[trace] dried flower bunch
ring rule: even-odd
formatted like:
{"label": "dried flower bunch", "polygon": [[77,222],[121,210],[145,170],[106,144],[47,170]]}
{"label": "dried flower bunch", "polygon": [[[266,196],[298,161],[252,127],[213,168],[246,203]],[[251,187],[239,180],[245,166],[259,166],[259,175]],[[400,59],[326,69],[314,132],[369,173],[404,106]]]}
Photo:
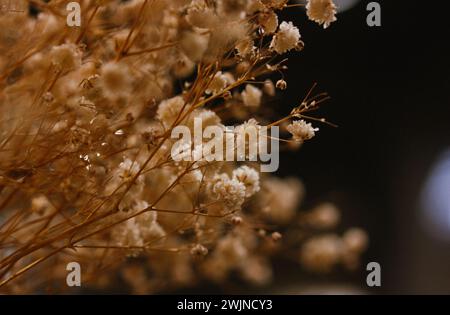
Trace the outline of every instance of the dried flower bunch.
{"label": "dried flower bunch", "polygon": [[[222,283],[233,273],[254,284],[266,284],[271,278],[270,258],[279,253],[290,252],[310,270],[327,271],[339,262],[353,268],[367,241],[363,231],[351,230],[342,236],[313,236],[338,224],[339,215],[334,205],[323,205],[311,211],[297,212],[304,192],[300,180],[259,175],[256,163],[174,161],[170,154],[174,141],[170,136],[174,127],[180,125],[192,126],[194,118],[201,118],[204,127],[212,125],[223,127],[226,122],[238,123],[233,137],[250,125],[282,126],[291,136],[281,140],[288,148],[312,138],[318,130],[305,120],[315,119],[306,115],[329,97],[325,94],[308,95],[288,116],[273,122],[267,103],[273,100],[277,89],[284,90],[288,84],[279,76],[286,67],[279,54],[303,48],[299,30],[292,22],[278,20],[277,12],[289,6],[286,0],[133,0],[125,2],[110,0],[82,0],[83,24],[79,27],[67,27],[64,1],[31,1],[39,10],[37,17],[26,14],[2,14],[0,21],[0,289],[6,292],[42,292],[49,288],[58,292],[66,289],[67,262],[78,262],[82,267],[84,287],[106,289],[125,283],[132,292],[141,293],[194,285],[203,279]],[[309,18],[326,26],[334,20],[334,6],[331,1],[310,0],[307,5]],[[273,85],[270,74],[280,80]]]}

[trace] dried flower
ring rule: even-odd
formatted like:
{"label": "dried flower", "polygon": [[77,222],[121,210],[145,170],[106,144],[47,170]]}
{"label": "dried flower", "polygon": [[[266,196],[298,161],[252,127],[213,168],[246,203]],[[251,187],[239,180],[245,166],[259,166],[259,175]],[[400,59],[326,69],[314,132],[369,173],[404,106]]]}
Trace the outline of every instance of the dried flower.
{"label": "dried flower", "polygon": [[214,76],[207,90],[206,91],[207,94],[216,94],[220,92],[227,87],[228,79],[221,71],[218,71]]}
{"label": "dried flower", "polygon": [[50,57],[53,64],[57,65],[63,71],[67,71],[81,66],[81,54],[75,44],[64,44],[62,45],[53,47],[51,51]]}
{"label": "dried flower", "polygon": [[233,173],[233,178],[236,179],[245,185],[245,195],[247,198],[250,197],[260,190],[259,179],[259,174],[254,169],[247,166],[242,166],[239,168],[234,170]]}
{"label": "dried flower", "polygon": [[267,95],[271,96],[275,96],[276,93],[274,84],[273,83],[270,79],[268,79],[264,81],[264,86],[263,90]]}
{"label": "dried flower", "polygon": [[278,80],[276,83],[276,88],[280,89],[281,90],[286,90],[287,86],[287,82],[286,81],[281,79],[282,80]]}
{"label": "dried flower", "polygon": [[197,256],[206,256],[208,253],[208,249],[202,245],[201,244],[197,244],[193,246],[191,250],[191,254]]}
{"label": "dried flower", "polygon": [[179,116],[182,109],[185,105],[184,99],[180,96],[177,96],[170,99],[164,101],[159,104],[157,112],[157,118],[163,123],[165,127],[171,126]]}
{"label": "dried flower", "polygon": [[343,241],[348,250],[354,253],[359,253],[363,252],[366,248],[368,244],[368,237],[365,231],[362,230],[358,228],[353,228],[346,231],[346,232],[343,236]]}
{"label": "dried flower", "polygon": [[230,179],[227,174],[222,174],[217,177],[212,189],[217,196],[216,198],[224,203],[226,211],[234,211],[240,209],[245,199],[246,189],[244,184],[238,180],[234,178]]}
{"label": "dried flower", "polygon": [[238,216],[233,216],[231,219],[231,223],[235,225],[238,225],[242,223],[243,221],[242,217]]}
{"label": "dried flower", "polygon": [[308,269],[312,271],[321,272],[330,272],[332,269],[340,260],[342,252],[342,242],[338,236],[334,235],[326,235],[313,238],[304,243],[301,250],[301,263]]}
{"label": "dried flower", "polygon": [[262,190],[259,196],[260,200],[259,202],[263,215],[275,223],[282,224],[289,222],[295,215],[304,193],[304,189],[302,184],[298,179],[290,178],[283,180],[276,178],[270,178],[263,181]]}
{"label": "dried flower", "polygon": [[245,105],[249,107],[256,107],[260,106],[261,102],[262,94],[261,90],[254,86],[248,83],[245,89],[242,93],[242,98]]}
{"label": "dried flower", "polygon": [[282,54],[292,49],[296,48],[300,41],[300,34],[298,28],[294,26],[292,22],[282,22],[279,27],[279,29],[273,38],[270,44],[270,48],[279,54]]}
{"label": "dried flower", "polygon": [[278,16],[272,11],[267,12],[269,13],[264,13],[260,15],[259,20],[259,22],[265,34],[271,34],[275,32],[277,30],[278,26]]}
{"label": "dried flower", "polygon": [[308,0],[306,7],[307,11],[307,15],[309,19],[318,23],[319,25],[323,25],[324,28],[327,28],[332,22],[336,21],[336,6],[332,0]]}
{"label": "dried flower", "polygon": [[273,241],[277,241],[281,240],[282,236],[279,232],[273,232],[271,235],[271,237]]}
{"label": "dried flower", "polygon": [[339,211],[334,204],[330,203],[323,203],[315,208],[308,214],[307,218],[308,224],[315,228],[320,229],[327,229],[335,227],[339,223],[340,215]]}
{"label": "dried flower", "polygon": [[320,129],[316,128],[313,128],[311,124],[303,120],[296,120],[298,121],[293,121],[289,126],[288,124],[287,129],[292,135],[294,140],[296,141],[300,141],[309,140],[315,136],[315,132],[316,132]]}

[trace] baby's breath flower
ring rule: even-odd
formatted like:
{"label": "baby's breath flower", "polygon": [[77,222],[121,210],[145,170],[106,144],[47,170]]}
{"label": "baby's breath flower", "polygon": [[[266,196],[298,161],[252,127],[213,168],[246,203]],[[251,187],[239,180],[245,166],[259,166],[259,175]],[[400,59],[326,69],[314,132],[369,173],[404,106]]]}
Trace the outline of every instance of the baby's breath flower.
{"label": "baby's breath flower", "polygon": [[246,258],[248,255],[248,251],[243,241],[240,237],[232,235],[228,235],[220,240],[217,245],[216,250],[221,258],[227,261],[227,263],[232,264],[239,262]]}
{"label": "baby's breath flower", "polygon": [[81,66],[81,59],[82,55],[78,50],[77,46],[73,44],[65,44],[53,47],[50,53],[50,57],[53,64],[57,65],[62,71],[72,70]]}
{"label": "baby's breath flower", "polygon": [[247,0],[217,0],[217,10],[221,16],[239,17],[243,17],[245,16],[245,12],[248,2]]}
{"label": "baby's breath flower", "polygon": [[181,49],[189,59],[190,59],[194,62],[199,62],[203,57],[205,53],[208,48],[209,42],[209,36],[204,34],[200,34],[189,31],[185,31],[181,39],[180,45]]}
{"label": "baby's breath flower", "polygon": [[257,171],[247,166],[242,166],[233,171],[233,178],[237,179],[238,180],[245,185],[246,191],[245,189],[245,194],[247,198],[250,197],[260,190],[259,179],[259,175]]}
{"label": "baby's breath flower", "polygon": [[278,24],[278,16],[272,11],[267,12],[269,13],[262,13],[259,18],[259,22],[265,34],[272,34],[277,30]]}
{"label": "baby's breath flower", "polygon": [[119,164],[118,170],[118,174],[122,179],[127,180],[131,179],[133,177],[139,172],[140,168],[140,167],[139,163],[128,158],[127,157],[124,161]]}
{"label": "baby's breath flower", "polygon": [[200,119],[202,123],[202,127],[204,128],[210,126],[216,126],[220,124],[221,120],[220,118],[214,111],[205,109],[199,109],[201,110],[196,110],[192,113],[193,118]]}
{"label": "baby's breath flower", "polygon": [[258,194],[259,199],[259,203],[258,203],[263,215],[269,220],[279,224],[284,224],[292,220],[303,197],[304,193],[304,188],[302,183],[296,178],[289,178],[282,180],[275,177],[271,177],[262,182],[262,190],[260,194]]}
{"label": "baby's breath flower", "polygon": [[277,32],[274,36],[270,44],[270,48],[279,54],[282,54],[288,51],[297,47],[300,41],[300,34],[298,28],[294,26],[292,22],[282,22]]}
{"label": "baby's breath flower", "polygon": [[249,38],[246,39],[241,41],[236,45],[236,49],[239,56],[242,57],[246,57],[250,55],[254,52],[256,48],[255,48],[253,40]]}
{"label": "baby's breath flower", "polygon": [[[120,246],[143,246],[144,242],[141,235],[141,230],[139,225],[136,221],[136,217],[133,217],[118,225],[119,226],[115,229],[113,231],[112,237],[116,244]],[[139,254],[139,251],[131,250],[129,255],[135,256]]]}
{"label": "baby's breath flower", "polygon": [[224,89],[226,88],[228,81],[226,76],[220,71],[218,71],[214,76],[214,77],[211,82],[206,91],[207,94],[216,94],[220,92]]}
{"label": "baby's breath flower", "polygon": [[34,197],[33,197],[31,201],[31,211],[42,215],[46,213],[50,210],[54,209],[54,208],[51,203],[45,195],[39,195]]}
{"label": "baby's breath flower", "polygon": [[275,241],[279,241],[282,237],[282,235],[278,232],[273,232],[271,235],[272,240]]}
{"label": "baby's breath flower", "polygon": [[244,202],[245,200],[246,188],[244,184],[235,178],[230,179],[227,174],[221,174],[216,177],[212,190],[218,200],[223,202],[225,206],[225,210],[232,211],[239,210]]}
{"label": "baby's breath flower", "polygon": [[205,0],[193,0],[189,6],[187,11],[186,20],[193,26],[206,29],[212,27],[216,23],[217,17],[212,8],[208,6]]}
{"label": "baby's breath flower", "polygon": [[258,88],[248,83],[245,89],[242,93],[242,98],[245,105],[249,107],[259,107],[261,103],[262,93],[262,91]]}
{"label": "baby's breath flower", "polygon": [[336,21],[336,7],[332,0],[308,0],[306,7],[307,11],[307,15],[309,19],[316,22],[320,25],[323,25],[324,28],[327,28],[332,22]]}
{"label": "baby's breath flower", "polygon": [[268,79],[264,81],[264,85],[263,90],[267,95],[271,96],[275,96],[276,93],[274,84],[273,83],[270,79]]}
{"label": "baby's breath flower", "polygon": [[308,214],[307,219],[308,224],[315,228],[320,229],[324,229],[333,228],[339,222],[340,216],[339,211],[334,204],[327,202],[321,204],[315,208]]}
{"label": "baby's breath flower", "polygon": [[312,238],[302,245],[300,260],[304,267],[312,271],[321,272],[329,272],[340,260],[342,253],[343,245],[341,239],[335,235],[325,235]]}
{"label": "baby's breath flower", "polygon": [[258,11],[262,11],[266,8],[265,7],[261,0],[248,0],[246,12],[247,10],[247,13],[252,14]]}
{"label": "baby's breath flower", "polygon": [[165,100],[159,104],[157,112],[157,118],[163,123],[165,127],[170,127],[175,121],[179,115],[184,106],[185,102],[182,96],[177,96],[172,98]]}
{"label": "baby's breath flower", "polygon": [[233,216],[231,219],[231,223],[235,225],[240,225],[243,221],[242,217],[238,216]]}
{"label": "baby's breath flower", "polygon": [[[247,121],[235,127],[234,133],[236,140],[236,148],[237,154],[239,159],[246,157],[250,160],[255,160],[257,157],[258,144],[259,146],[263,138],[259,134],[261,127],[257,121],[253,117]],[[248,136],[249,141],[241,141],[247,139]]]}
{"label": "baby's breath flower", "polygon": [[192,74],[195,68],[195,63],[191,60],[185,55],[181,54],[180,58],[177,60],[173,67],[173,71],[174,75],[178,78],[185,78]]}
{"label": "baby's breath flower", "polygon": [[200,244],[195,244],[191,249],[191,254],[195,256],[206,256],[208,253],[208,249],[202,245]]}
{"label": "baby's breath flower", "polygon": [[298,121],[293,121],[289,126],[288,124],[287,129],[292,135],[294,140],[299,141],[309,140],[315,136],[315,131],[316,133],[319,129],[317,128],[313,128],[311,124],[303,120],[296,120]]}
{"label": "baby's breath flower", "polygon": [[368,244],[368,237],[366,232],[358,228],[352,228],[345,232],[343,236],[343,241],[347,249],[351,252],[355,253],[359,253],[363,252],[366,248]]}

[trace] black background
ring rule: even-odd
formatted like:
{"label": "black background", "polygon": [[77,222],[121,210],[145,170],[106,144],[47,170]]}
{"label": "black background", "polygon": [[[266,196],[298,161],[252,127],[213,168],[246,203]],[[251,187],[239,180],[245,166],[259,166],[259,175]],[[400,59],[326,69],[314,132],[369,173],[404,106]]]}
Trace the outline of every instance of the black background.
{"label": "black background", "polygon": [[300,101],[314,82],[318,83],[317,91],[327,91],[332,97],[317,114],[337,124],[338,128],[323,126],[317,136],[297,152],[281,158],[281,173],[285,175],[298,174],[304,181],[308,192],[307,206],[322,200],[334,200],[343,210],[344,227],[361,226],[368,231],[372,243],[362,262],[378,261],[382,268],[382,289],[375,291],[365,287],[365,270],[354,277],[353,283],[368,292],[387,293],[450,293],[450,243],[433,239],[422,230],[418,199],[421,187],[433,163],[450,144],[449,104],[450,68],[448,43],[450,26],[443,1],[379,1],[382,9],[382,27],[369,27],[366,23],[368,0],[362,0],[355,7],[338,15],[338,20],[325,30],[307,20],[301,9],[291,9],[284,17],[298,25],[306,46],[304,52],[290,55],[288,77],[289,87],[282,99],[286,111]]}

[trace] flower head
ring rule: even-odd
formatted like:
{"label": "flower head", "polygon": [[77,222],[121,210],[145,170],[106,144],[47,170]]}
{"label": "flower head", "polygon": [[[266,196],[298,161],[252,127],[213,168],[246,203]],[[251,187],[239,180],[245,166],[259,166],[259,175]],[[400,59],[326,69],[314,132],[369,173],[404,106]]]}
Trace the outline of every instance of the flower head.
{"label": "flower head", "polygon": [[270,48],[279,54],[282,54],[288,51],[297,47],[300,42],[300,38],[301,36],[297,27],[294,26],[292,22],[282,22],[277,33],[274,36],[270,44]]}
{"label": "flower head", "polygon": [[307,15],[309,19],[316,22],[320,25],[323,25],[324,28],[327,28],[332,22],[336,21],[336,7],[332,0],[308,0],[306,7],[307,11]]}
{"label": "flower head", "polygon": [[294,140],[299,141],[309,140],[315,136],[315,131],[316,133],[319,129],[317,128],[313,128],[311,124],[303,120],[296,120],[298,121],[293,121],[289,126],[288,124],[287,129],[292,135]]}

